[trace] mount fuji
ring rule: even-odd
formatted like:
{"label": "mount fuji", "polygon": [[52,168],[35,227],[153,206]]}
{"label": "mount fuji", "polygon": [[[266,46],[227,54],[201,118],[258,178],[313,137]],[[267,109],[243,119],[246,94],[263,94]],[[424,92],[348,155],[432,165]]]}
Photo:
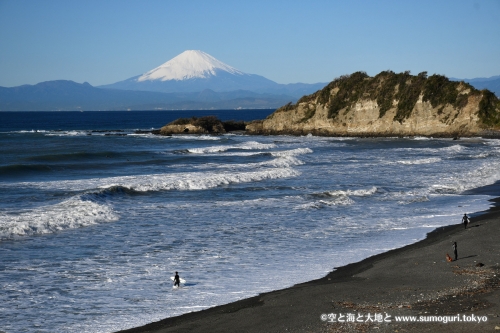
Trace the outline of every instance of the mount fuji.
{"label": "mount fuji", "polygon": [[197,50],[187,50],[163,64],[143,74],[121,81],[112,84],[99,86],[102,88],[107,88],[125,90],[151,91],[169,93],[201,92],[207,89],[217,92],[227,92],[239,90],[243,90],[256,93],[281,94],[292,96],[297,98],[323,88],[327,83],[309,84],[298,83],[294,84],[279,84],[260,75],[245,73],[218,60],[207,53]]}
{"label": "mount fuji", "polygon": [[112,84],[94,87],[87,83],[80,84],[72,81],[60,80],[42,82],[35,85],[25,85],[9,88],[0,86],[0,111],[102,110],[155,110],[234,109],[245,109],[276,108],[323,88],[327,83],[307,84],[300,83],[292,84],[279,84],[262,76],[245,73],[224,63],[201,51],[190,51],[184,52],[167,62],[143,74]]}

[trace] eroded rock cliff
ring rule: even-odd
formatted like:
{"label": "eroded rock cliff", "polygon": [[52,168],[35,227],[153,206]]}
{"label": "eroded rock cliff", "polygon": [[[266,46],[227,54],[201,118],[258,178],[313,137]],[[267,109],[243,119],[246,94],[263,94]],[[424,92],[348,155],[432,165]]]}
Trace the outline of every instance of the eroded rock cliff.
{"label": "eroded rock cliff", "polygon": [[280,108],[263,121],[257,121],[247,125],[247,132],[257,134],[309,134],[339,136],[444,136],[448,137],[498,134],[500,127],[500,103],[494,94],[486,90],[479,91],[467,83],[451,81],[440,75],[427,76],[425,72],[414,76],[407,72],[397,74],[391,71],[386,71],[370,78],[365,72],[359,72],[338,78],[316,93],[303,97],[294,105],[290,103]]}

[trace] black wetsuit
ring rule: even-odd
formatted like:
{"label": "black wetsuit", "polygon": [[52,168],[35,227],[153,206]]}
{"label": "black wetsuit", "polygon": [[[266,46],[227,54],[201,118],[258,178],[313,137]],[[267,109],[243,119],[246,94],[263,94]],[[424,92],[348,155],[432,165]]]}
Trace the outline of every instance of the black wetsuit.
{"label": "black wetsuit", "polygon": [[178,274],[176,274],[174,278],[174,286],[180,286],[180,278]]}
{"label": "black wetsuit", "polygon": [[453,245],[453,248],[455,259],[454,258],[455,262],[458,258],[457,245],[456,241]]}
{"label": "black wetsuit", "polygon": [[464,227],[466,230],[467,225],[469,222],[469,218],[465,215],[464,214],[463,221]]}

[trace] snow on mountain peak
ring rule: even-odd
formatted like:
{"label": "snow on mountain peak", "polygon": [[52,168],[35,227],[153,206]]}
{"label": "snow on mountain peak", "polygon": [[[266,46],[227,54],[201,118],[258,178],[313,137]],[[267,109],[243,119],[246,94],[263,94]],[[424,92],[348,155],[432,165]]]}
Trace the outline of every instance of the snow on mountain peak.
{"label": "snow on mountain peak", "polygon": [[222,70],[237,75],[243,75],[246,74],[220,61],[206,53],[198,50],[187,50],[165,63],[141,75],[137,80],[138,82],[147,81],[154,81],[158,80],[162,81],[173,80],[184,80],[194,78],[206,78],[216,75],[216,70]]}

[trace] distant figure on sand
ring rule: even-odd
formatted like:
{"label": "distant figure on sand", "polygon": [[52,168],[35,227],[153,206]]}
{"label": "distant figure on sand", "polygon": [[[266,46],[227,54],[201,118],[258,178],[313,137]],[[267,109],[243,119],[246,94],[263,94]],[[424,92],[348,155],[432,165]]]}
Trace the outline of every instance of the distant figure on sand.
{"label": "distant figure on sand", "polygon": [[179,287],[180,285],[180,278],[177,271],[175,272],[174,281],[174,288],[175,286]]}
{"label": "distant figure on sand", "polygon": [[455,261],[458,260],[457,244],[457,242],[454,242],[452,248],[453,246],[454,255],[455,259],[454,259]]}
{"label": "distant figure on sand", "polygon": [[465,213],[462,219],[462,223],[463,222],[465,230],[467,228],[467,224],[470,222],[469,218]]}

